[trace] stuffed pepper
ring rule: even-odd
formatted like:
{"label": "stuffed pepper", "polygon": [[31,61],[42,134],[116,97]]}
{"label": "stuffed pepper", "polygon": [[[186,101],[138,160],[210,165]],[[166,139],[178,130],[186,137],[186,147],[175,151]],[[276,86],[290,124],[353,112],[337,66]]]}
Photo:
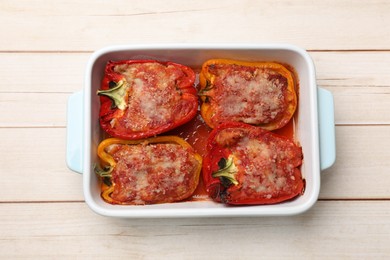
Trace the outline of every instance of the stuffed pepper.
{"label": "stuffed pepper", "polygon": [[157,137],[140,140],[125,140],[114,138],[106,139],[99,144],[97,153],[101,161],[100,167],[95,167],[95,171],[102,179],[102,198],[107,202],[112,204],[133,205],[141,205],[174,202],[180,201],[190,197],[198,185],[202,162],[202,157],[194,152],[193,148],[184,140],[175,136],[161,136]]}
{"label": "stuffed pepper", "polygon": [[302,163],[302,149],[292,141],[283,136],[277,135],[261,128],[238,122],[226,122],[215,128],[210,134],[207,146],[207,153],[204,158],[203,163],[203,178],[208,194],[216,201],[228,204],[243,204],[247,205],[254,204],[273,204],[291,199],[301,194],[304,189],[304,182],[299,168]]}
{"label": "stuffed pepper", "polygon": [[213,128],[226,121],[230,121],[241,122],[261,127],[268,130],[273,130],[281,128],[289,122],[295,112],[297,104],[297,98],[295,88],[294,75],[284,66],[280,64],[272,62],[249,62],[221,59],[207,60],[203,65],[200,75],[200,89],[199,93],[203,102],[201,106],[201,114],[206,123]]}
{"label": "stuffed pepper", "polygon": [[163,62],[151,60],[126,60],[124,61],[108,62],[105,69],[105,74],[101,88],[97,93],[100,97],[101,106],[100,109],[100,124],[103,130],[113,137],[132,140],[150,137],[170,130],[189,121],[196,115],[198,106],[198,99],[195,86],[194,87],[195,73],[191,68],[183,65],[171,62]]}

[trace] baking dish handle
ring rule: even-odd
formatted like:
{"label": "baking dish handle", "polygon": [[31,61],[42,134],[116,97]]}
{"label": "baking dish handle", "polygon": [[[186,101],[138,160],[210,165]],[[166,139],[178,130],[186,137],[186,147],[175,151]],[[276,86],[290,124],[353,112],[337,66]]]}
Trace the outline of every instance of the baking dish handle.
{"label": "baking dish handle", "polygon": [[79,173],[82,173],[83,161],[83,141],[82,143],[83,135],[83,91],[79,91],[71,95],[68,100],[67,115],[67,150],[66,154],[67,166],[72,170]]}
{"label": "baking dish handle", "polygon": [[320,87],[318,87],[318,101],[319,133],[320,155],[320,167],[322,171],[330,167],[334,164],[336,157],[335,133],[334,110],[334,103],[333,96],[331,92]]}

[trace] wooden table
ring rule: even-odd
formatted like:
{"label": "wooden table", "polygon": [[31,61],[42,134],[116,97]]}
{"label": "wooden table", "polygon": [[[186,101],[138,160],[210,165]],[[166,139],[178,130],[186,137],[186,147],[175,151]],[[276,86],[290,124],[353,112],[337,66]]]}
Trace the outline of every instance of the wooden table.
{"label": "wooden table", "polygon": [[[1,188],[0,193],[0,258],[94,259],[119,257],[129,259],[221,259],[300,258],[310,259],[323,257],[336,258],[389,259],[390,253],[390,2],[385,0],[363,1],[342,0],[224,1],[179,1],[92,1],[0,0],[0,7],[0,159]],[[82,177],[68,169],[65,163],[67,98],[74,92],[82,89],[86,63],[92,52],[108,45],[135,43],[289,43],[307,49],[315,63],[318,84],[334,94],[337,148],[337,162],[333,167],[323,172],[320,198],[312,209],[301,215],[290,217],[240,218],[135,219],[127,220],[107,218],[95,214],[85,204],[82,192]]]}

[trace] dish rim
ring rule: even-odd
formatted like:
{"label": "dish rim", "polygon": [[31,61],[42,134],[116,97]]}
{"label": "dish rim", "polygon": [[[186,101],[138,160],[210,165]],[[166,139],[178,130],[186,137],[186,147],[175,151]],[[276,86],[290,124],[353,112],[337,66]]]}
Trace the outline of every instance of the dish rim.
{"label": "dish rim", "polygon": [[[302,213],[311,208],[317,201],[320,189],[320,175],[318,123],[317,98],[317,86],[315,80],[315,72],[314,65],[310,57],[306,51],[296,46],[288,44],[138,44],[136,45],[116,45],[103,48],[93,53],[88,62],[85,77],[84,95],[83,104],[84,116],[83,147],[88,149],[83,149],[83,188],[85,200],[89,207],[95,212],[101,215],[115,217],[138,218],[175,217],[210,217],[233,216],[271,216],[294,215]],[[311,140],[316,149],[313,149],[313,158],[319,158],[312,162],[313,166],[310,168],[318,168],[318,172],[313,172],[313,189],[308,200],[304,203],[290,207],[278,207],[258,205],[254,206],[234,207],[227,206],[209,207],[209,204],[215,205],[215,202],[204,201],[196,202],[187,202],[175,203],[175,207],[165,208],[160,208],[153,205],[143,206],[131,206],[132,209],[114,208],[118,206],[108,205],[104,207],[95,203],[94,198],[91,192],[91,130],[91,96],[92,74],[95,61],[104,55],[115,52],[155,50],[167,51],[188,50],[188,49],[207,50],[232,50],[236,51],[245,50],[256,50],[269,51],[282,50],[295,52],[305,60],[307,66],[310,84],[314,86],[310,92],[310,107],[315,109],[310,120],[310,126],[312,135]],[[183,203],[202,203],[202,207],[182,208],[177,206]]]}

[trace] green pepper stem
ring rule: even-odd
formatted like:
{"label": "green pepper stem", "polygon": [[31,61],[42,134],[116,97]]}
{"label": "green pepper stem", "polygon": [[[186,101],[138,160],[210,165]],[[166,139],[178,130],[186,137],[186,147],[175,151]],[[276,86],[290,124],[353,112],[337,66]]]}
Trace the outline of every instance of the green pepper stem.
{"label": "green pepper stem", "polygon": [[238,181],[236,180],[235,175],[238,171],[238,170],[234,163],[232,154],[227,158],[226,165],[217,171],[212,173],[212,175],[214,178],[218,177],[227,179],[231,184],[238,185]]}
{"label": "green pepper stem", "polygon": [[99,90],[97,91],[97,95],[101,95],[109,97],[113,102],[115,107],[116,107],[121,110],[125,109],[127,105],[125,98],[125,97],[127,93],[127,86],[128,86],[124,80],[120,80],[122,81],[117,82],[114,87],[106,90]]}
{"label": "green pepper stem", "polygon": [[112,166],[108,166],[103,169],[102,170],[99,166],[95,165],[94,168],[95,173],[101,177],[104,178],[109,177],[107,178],[111,178],[112,176],[111,171],[112,173],[113,168]]}
{"label": "green pepper stem", "polygon": [[206,85],[204,89],[203,87],[203,89],[199,91],[198,95],[202,96],[206,96],[208,95],[204,93],[207,92],[213,89],[214,87],[209,80],[206,80]]}

